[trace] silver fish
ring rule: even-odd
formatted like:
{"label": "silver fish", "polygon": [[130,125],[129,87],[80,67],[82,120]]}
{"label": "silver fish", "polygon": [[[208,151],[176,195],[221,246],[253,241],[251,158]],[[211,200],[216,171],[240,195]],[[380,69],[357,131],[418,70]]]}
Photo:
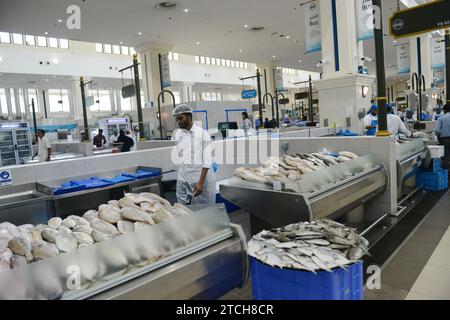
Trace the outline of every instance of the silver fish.
{"label": "silver fish", "polygon": [[56,244],[58,248],[61,252],[71,252],[77,249],[78,247],[78,241],[74,237],[69,235],[61,234],[56,237]]}
{"label": "silver fish", "polygon": [[42,230],[41,235],[44,240],[48,242],[54,243],[56,242],[56,238],[61,232],[57,230],[50,228],[44,228],[46,229]]}
{"label": "silver fish", "polygon": [[55,217],[53,218],[48,221],[48,225],[49,227],[54,229],[58,229],[59,227],[62,223],[62,219],[58,217]]}
{"label": "silver fish", "polygon": [[348,250],[346,253],[347,258],[352,261],[357,261],[363,257],[364,255],[364,250],[360,247],[353,247],[349,249]]}
{"label": "silver fish", "polygon": [[126,207],[128,208],[123,208],[120,213],[123,218],[129,220],[133,221],[146,222],[152,224],[153,221],[150,215],[143,211],[138,208],[130,207]]}
{"label": "silver fish", "polygon": [[103,220],[107,222],[112,224],[116,224],[122,217],[120,211],[121,210],[114,207],[110,206],[109,207],[109,208],[99,212],[98,217]]}
{"label": "silver fish", "polygon": [[56,256],[60,253],[56,245],[43,241],[36,241],[31,244],[33,257],[37,260],[41,260],[52,257]]}
{"label": "silver fish", "polygon": [[92,229],[103,233],[114,235],[114,234],[118,234],[118,230],[117,229],[114,225],[107,222],[98,218],[93,220],[90,223]]}
{"label": "silver fish", "polygon": [[146,199],[155,200],[161,203],[161,204],[171,206],[171,203],[167,200],[153,193],[141,193],[138,195]]}
{"label": "silver fish", "polygon": [[110,234],[106,234],[96,230],[93,230],[92,233],[92,238],[93,238],[95,242],[102,242],[113,238],[114,237]]}
{"label": "silver fish", "polygon": [[31,244],[30,242],[22,237],[14,237],[9,243],[9,248],[14,254],[23,256],[26,258],[27,262],[31,262],[33,259]]}
{"label": "silver fish", "polygon": [[94,210],[90,210],[85,213],[84,212],[83,218],[84,218],[88,221],[90,222],[91,221],[97,218],[98,218],[98,212]]}
{"label": "silver fish", "polygon": [[306,243],[322,246],[326,246],[330,245],[330,242],[326,240],[322,239],[313,239],[311,240],[305,240],[305,242],[308,242]]}

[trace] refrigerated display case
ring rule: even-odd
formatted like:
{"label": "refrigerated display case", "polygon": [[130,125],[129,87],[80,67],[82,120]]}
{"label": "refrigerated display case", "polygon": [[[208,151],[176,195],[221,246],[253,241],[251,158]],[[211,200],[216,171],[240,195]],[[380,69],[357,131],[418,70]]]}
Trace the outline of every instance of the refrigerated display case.
{"label": "refrigerated display case", "polygon": [[30,128],[28,123],[2,123],[0,126],[0,165],[2,166],[17,165],[22,164],[31,159],[32,155]]}
{"label": "refrigerated display case", "polygon": [[128,129],[131,130],[130,126],[129,119],[125,118],[111,118],[109,119],[105,119],[99,120],[98,125],[99,125],[99,129],[103,129],[104,133],[105,136],[109,139],[113,134],[115,130],[122,130],[124,131]]}

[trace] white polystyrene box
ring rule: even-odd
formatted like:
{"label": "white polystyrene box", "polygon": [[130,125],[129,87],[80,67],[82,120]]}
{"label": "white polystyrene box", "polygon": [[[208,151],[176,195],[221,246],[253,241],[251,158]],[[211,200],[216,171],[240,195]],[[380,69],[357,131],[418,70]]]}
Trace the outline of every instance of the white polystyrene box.
{"label": "white polystyrene box", "polygon": [[428,146],[429,152],[430,150],[431,158],[434,159],[439,159],[445,156],[445,150],[444,146]]}

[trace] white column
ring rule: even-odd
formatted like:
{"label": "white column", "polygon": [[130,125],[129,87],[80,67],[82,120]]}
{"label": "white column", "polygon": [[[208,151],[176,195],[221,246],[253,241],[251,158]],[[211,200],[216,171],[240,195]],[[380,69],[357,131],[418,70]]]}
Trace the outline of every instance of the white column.
{"label": "white column", "polygon": [[116,96],[114,90],[109,90],[109,94],[111,103],[111,112],[112,114],[117,113],[116,100]]}
{"label": "white column", "polygon": [[[323,79],[335,78],[351,74],[357,74],[358,70],[358,47],[356,37],[355,1],[349,0],[338,0],[336,6],[336,13],[337,37],[338,47],[335,49],[335,44],[333,24],[332,1],[320,1],[320,11],[322,44]],[[335,61],[336,52],[340,61]]]}
{"label": "white column", "polygon": [[119,115],[121,115],[122,112],[121,107],[121,92],[120,90],[116,90],[115,92],[116,100],[116,110]]}
{"label": "white column", "polygon": [[142,73],[142,89],[144,93],[145,102],[146,101],[154,102],[152,103],[157,106],[157,97],[161,90],[160,79],[159,58],[159,54],[165,54],[169,52],[173,47],[170,45],[159,43],[150,42],[134,48],[140,56],[141,67]]}
{"label": "white column", "polygon": [[420,39],[420,47],[421,73],[425,79],[425,94],[429,96],[429,102],[428,106],[424,106],[425,111],[431,104],[432,100],[431,93],[432,95],[431,84],[433,81],[433,74],[431,62],[431,34],[427,33],[418,37],[414,37],[410,38],[411,74],[416,73],[420,76],[419,71],[419,64],[418,39]]}
{"label": "white column", "polygon": [[[261,75],[262,75],[261,80],[261,84],[262,96],[266,93],[270,93],[272,96],[275,95],[275,84],[274,71],[277,67],[274,63],[270,63],[266,64],[256,65],[259,70]],[[265,88],[267,82],[267,90],[266,92]],[[255,73],[256,75],[256,70]]]}
{"label": "white column", "polygon": [[[70,91],[72,96],[73,102],[73,114],[74,120],[79,120],[83,119],[83,111],[81,93],[80,83],[80,79],[75,77],[71,79],[71,89]],[[85,81],[90,81],[86,79],[85,79]]]}
{"label": "white column", "polygon": [[193,87],[194,83],[188,82],[183,82],[180,88],[180,96],[181,102],[185,103],[194,101],[193,100]]}
{"label": "white column", "polygon": [[11,99],[10,90],[11,89],[7,88],[5,90],[6,99],[7,103],[8,115],[9,120],[13,120],[13,115]]}
{"label": "white column", "polygon": [[17,117],[21,117],[22,115],[20,101],[19,89],[16,88],[12,91],[14,91],[14,98],[16,109],[16,115]]}

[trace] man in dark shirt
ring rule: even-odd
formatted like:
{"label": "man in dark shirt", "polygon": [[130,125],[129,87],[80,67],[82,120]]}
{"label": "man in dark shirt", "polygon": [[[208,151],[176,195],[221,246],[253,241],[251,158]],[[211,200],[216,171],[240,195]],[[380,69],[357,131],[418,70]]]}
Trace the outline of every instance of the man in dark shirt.
{"label": "man in dark shirt", "polygon": [[268,118],[265,118],[264,124],[264,128],[272,128],[271,123]]}
{"label": "man in dark shirt", "polygon": [[103,130],[99,128],[98,135],[95,136],[93,140],[93,144],[98,148],[102,147],[102,146],[106,145],[106,139],[104,135],[103,137]]}
{"label": "man in dark shirt", "polygon": [[122,130],[120,130],[120,132],[119,136],[117,140],[117,143],[123,143],[122,147],[121,152],[129,152],[132,147],[134,146],[134,140],[126,136],[124,131]]}

